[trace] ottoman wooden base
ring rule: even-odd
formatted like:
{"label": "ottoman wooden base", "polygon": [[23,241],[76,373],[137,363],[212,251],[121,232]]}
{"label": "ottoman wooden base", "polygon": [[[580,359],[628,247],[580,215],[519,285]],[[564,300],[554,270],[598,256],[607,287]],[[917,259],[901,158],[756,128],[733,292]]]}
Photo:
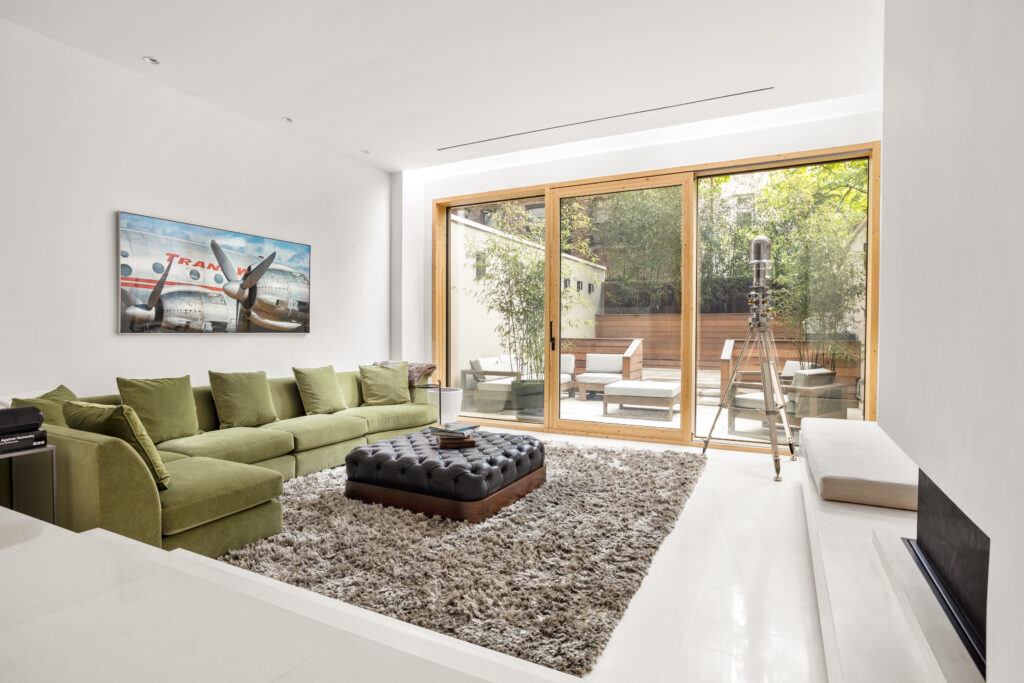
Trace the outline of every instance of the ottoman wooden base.
{"label": "ottoman wooden base", "polygon": [[539,468],[482,499],[474,501],[462,501],[349,480],[346,484],[345,495],[350,498],[397,507],[432,515],[437,515],[452,519],[473,522],[483,521],[542,485],[546,480],[546,464],[542,464]]}

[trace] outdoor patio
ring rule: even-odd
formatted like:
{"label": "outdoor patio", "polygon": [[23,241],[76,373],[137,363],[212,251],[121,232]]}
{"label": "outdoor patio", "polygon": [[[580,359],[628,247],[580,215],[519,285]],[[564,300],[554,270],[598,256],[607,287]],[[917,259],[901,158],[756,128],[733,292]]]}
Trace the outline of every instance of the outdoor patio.
{"label": "outdoor patio", "polygon": [[[679,426],[679,406],[677,405],[670,422],[666,408],[631,406],[610,406],[608,416],[603,415],[603,402],[600,395],[592,396],[588,400],[582,401],[563,393],[560,403],[560,419],[582,422],[581,428],[586,429],[586,423],[612,424],[672,429]],[[699,370],[697,384],[696,433],[700,437],[706,435],[714,418],[720,399],[720,372],[713,370]],[[768,429],[758,420],[737,418],[734,432],[728,432],[726,413],[724,410],[715,429],[715,438],[720,439],[759,442],[769,442]],[[518,423],[541,423],[543,417],[518,415],[510,410],[499,413],[476,412],[467,406],[462,412],[463,418],[491,420],[507,420]],[[680,370],[670,368],[643,368],[643,379],[658,381],[679,381]],[[847,419],[856,420],[863,419],[860,408],[854,407],[848,410]]]}

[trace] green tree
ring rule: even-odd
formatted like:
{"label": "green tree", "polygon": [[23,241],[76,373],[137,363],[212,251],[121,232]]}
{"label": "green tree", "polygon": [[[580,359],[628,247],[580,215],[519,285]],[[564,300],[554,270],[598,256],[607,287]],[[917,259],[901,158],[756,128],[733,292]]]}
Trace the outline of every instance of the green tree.
{"label": "green tree", "polygon": [[682,192],[679,185],[613,193],[595,197],[590,214],[600,216],[601,220],[595,223],[594,236],[602,265],[607,265],[609,276],[606,282],[605,306],[646,312],[662,312],[667,308],[678,312],[681,298]]}
{"label": "green tree", "polygon": [[738,177],[722,176],[699,180],[701,312],[733,311],[737,294],[750,285],[749,246],[752,237],[763,233],[771,239],[774,263],[771,275],[773,292],[779,316],[797,342],[802,358],[829,367],[853,360],[843,339],[851,332],[856,313],[863,310],[865,279],[865,241],[867,202],[867,161],[859,160],[818,164],[745,174],[758,187],[751,211],[740,211],[738,195],[725,196],[725,187]]}
{"label": "green tree", "polygon": [[[501,202],[491,217],[491,227],[504,235],[474,239],[468,242],[465,257],[481,273],[473,295],[489,312],[497,314],[499,321],[495,331],[500,338],[502,347],[515,360],[517,370],[527,377],[543,377],[546,336],[545,321],[545,226],[544,221],[529,213],[522,202]],[[589,220],[579,207],[569,207],[561,229],[562,239],[571,253],[586,258],[590,248],[585,236],[589,234]],[[562,306],[571,306],[581,302],[581,297],[574,289],[564,288],[562,292]]]}

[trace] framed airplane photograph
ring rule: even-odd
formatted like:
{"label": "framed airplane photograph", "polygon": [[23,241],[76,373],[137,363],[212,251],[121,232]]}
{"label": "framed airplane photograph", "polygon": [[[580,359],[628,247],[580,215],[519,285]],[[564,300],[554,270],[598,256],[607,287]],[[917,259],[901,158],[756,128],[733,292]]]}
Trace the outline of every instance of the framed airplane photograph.
{"label": "framed airplane photograph", "polygon": [[154,333],[309,333],[310,269],[311,247],[307,245],[120,211],[118,215],[119,315],[119,332],[125,334]]}

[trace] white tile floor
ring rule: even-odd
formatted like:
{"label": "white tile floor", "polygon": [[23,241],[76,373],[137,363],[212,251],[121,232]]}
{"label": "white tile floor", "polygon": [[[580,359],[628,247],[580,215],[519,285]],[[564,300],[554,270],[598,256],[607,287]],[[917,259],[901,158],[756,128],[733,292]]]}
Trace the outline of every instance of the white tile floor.
{"label": "white tile floor", "polygon": [[[783,460],[783,482],[773,482],[770,456],[710,449],[707,467],[677,523],[656,554],[648,574],[594,669],[586,677],[586,681],[718,681],[827,681],[802,499],[800,463]],[[538,434],[546,440],[562,439],[599,445],[627,445],[643,448],[663,448],[657,445]]]}

